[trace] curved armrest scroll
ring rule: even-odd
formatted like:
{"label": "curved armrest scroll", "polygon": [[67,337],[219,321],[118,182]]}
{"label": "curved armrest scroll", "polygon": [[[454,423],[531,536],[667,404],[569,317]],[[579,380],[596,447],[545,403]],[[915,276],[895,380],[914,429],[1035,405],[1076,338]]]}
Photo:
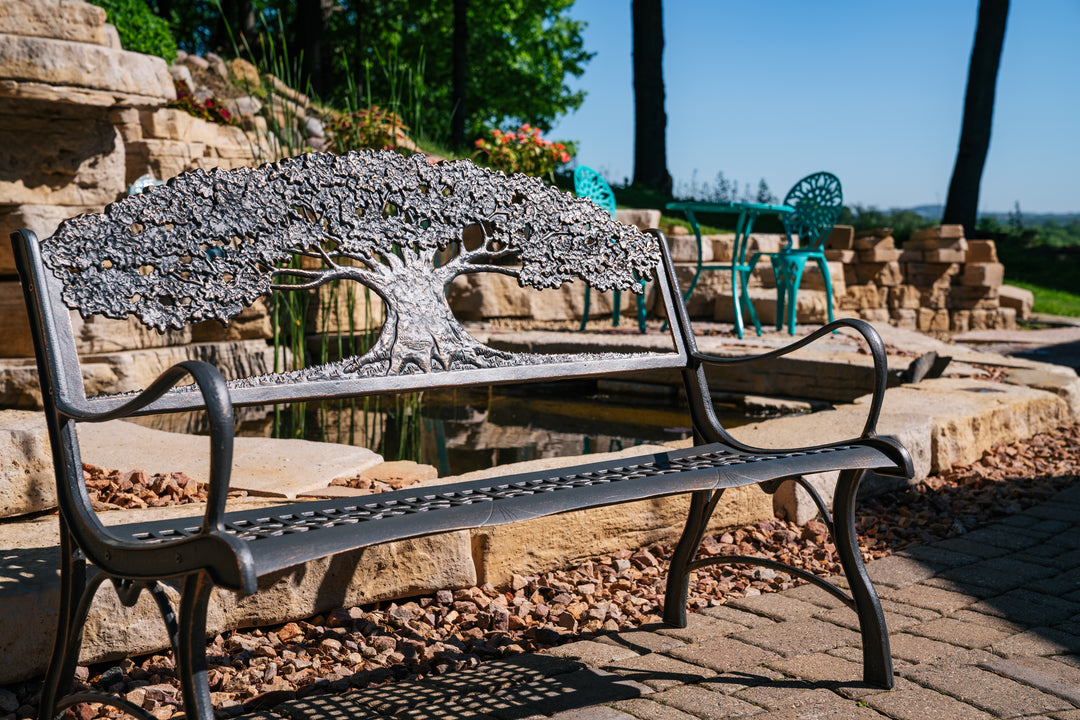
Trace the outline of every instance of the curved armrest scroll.
{"label": "curved armrest scroll", "polygon": [[846,327],[856,330],[867,342],[874,362],[874,387],[869,412],[860,439],[867,439],[875,437],[877,424],[884,398],[888,377],[887,358],[883,341],[873,326],[864,320],[853,318],[842,318],[826,325],[797,341],[780,349],[757,355],[727,358],[706,354],[696,350],[691,353],[695,359],[706,364],[719,365],[730,365],[755,362],[784,356],[809,344],[841,327]]}
{"label": "curved armrest scroll", "polygon": [[145,390],[131,400],[112,410],[98,414],[80,413],[65,410],[65,414],[80,422],[101,422],[128,417],[158,399],[187,376],[192,378],[203,398],[210,421],[210,466],[207,505],[201,529],[203,533],[214,531],[224,532],[223,517],[228,492],[232,462],[234,435],[233,409],[226,383],[220,372],[214,366],[202,361],[192,360],[178,363],[164,372]]}

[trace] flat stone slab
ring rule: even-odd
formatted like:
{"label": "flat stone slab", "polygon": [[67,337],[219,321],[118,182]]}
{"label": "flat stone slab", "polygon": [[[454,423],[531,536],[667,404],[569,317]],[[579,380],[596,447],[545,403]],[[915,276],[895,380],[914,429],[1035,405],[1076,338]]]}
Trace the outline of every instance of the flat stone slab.
{"label": "flat stone slab", "polygon": [[[328,487],[334,478],[355,476],[382,463],[384,458],[367,448],[294,439],[236,437],[234,448],[234,459],[230,487],[257,496],[292,498]],[[124,421],[113,421],[104,423],[83,423],[78,427],[83,461],[100,467],[125,471],[144,469],[154,472],[182,472],[201,483],[209,482],[209,438],[159,431]]]}

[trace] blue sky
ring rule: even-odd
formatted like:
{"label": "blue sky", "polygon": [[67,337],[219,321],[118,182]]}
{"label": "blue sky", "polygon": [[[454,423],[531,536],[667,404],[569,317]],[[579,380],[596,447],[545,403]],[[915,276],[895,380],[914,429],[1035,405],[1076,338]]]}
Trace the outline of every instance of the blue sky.
{"label": "blue sky", "polygon": [[[678,189],[714,180],[718,171],[743,185],[764,178],[779,197],[805,174],[826,168],[842,178],[846,202],[887,208],[944,203],[955,157],[978,6],[977,0],[904,0],[900,3],[859,0],[740,0],[666,0],[664,14],[668,165]],[[1073,212],[1080,208],[1080,0],[1015,0],[1011,5],[998,79],[992,139],[981,186],[980,211],[1009,211],[1017,200],[1025,212]],[[569,14],[588,22],[584,46],[595,54],[582,77],[569,82],[589,92],[582,108],[560,120],[548,137],[578,141],[578,161],[602,172],[611,182],[622,183],[633,171],[633,113],[630,0],[577,0]]]}

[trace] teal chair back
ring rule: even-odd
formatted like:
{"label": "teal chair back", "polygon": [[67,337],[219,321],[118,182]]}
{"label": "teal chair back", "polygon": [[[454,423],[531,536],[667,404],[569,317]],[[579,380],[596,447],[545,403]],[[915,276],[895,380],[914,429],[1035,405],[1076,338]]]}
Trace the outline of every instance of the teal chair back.
{"label": "teal chair back", "polygon": [[784,204],[795,208],[794,212],[784,218],[785,230],[789,236],[796,234],[800,237],[800,249],[819,250],[839,217],[843,200],[840,180],[830,172],[818,172],[803,178],[795,184],[784,199]]}
{"label": "teal chair back", "polygon": [[606,210],[614,217],[616,213],[616,201],[612,189],[599,173],[589,167],[581,165],[576,168],[574,175],[575,194],[580,197],[587,197],[600,207]]}

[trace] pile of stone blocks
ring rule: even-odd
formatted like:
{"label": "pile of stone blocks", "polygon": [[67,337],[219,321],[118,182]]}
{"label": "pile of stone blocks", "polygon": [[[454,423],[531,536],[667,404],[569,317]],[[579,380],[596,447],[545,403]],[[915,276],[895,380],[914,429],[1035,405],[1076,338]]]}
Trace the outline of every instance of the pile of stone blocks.
{"label": "pile of stone blocks", "polygon": [[880,229],[857,233],[849,226],[836,226],[826,242],[826,257],[842,263],[847,288],[840,301],[840,310],[857,314],[866,320],[929,332],[964,332],[970,330],[1014,328],[1017,315],[1016,307],[1002,307],[999,296],[1004,277],[1004,268],[997,258],[993,240],[966,240],[961,225],[940,225],[915,231],[910,239],[899,249],[890,229]]}

